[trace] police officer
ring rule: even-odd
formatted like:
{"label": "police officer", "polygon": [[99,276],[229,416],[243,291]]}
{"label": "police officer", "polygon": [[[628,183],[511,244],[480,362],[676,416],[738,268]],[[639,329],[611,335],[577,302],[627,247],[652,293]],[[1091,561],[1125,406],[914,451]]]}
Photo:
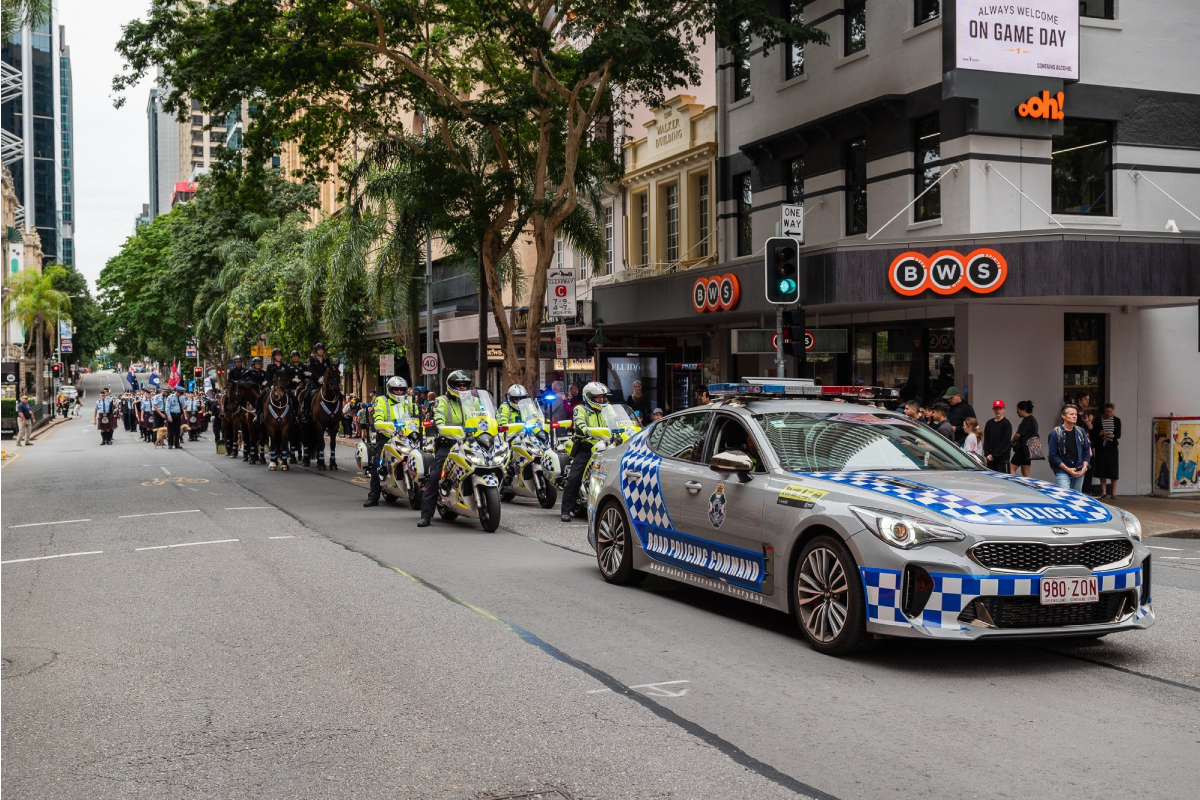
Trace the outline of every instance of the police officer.
{"label": "police officer", "polygon": [[568,478],[564,490],[560,519],[564,522],[571,522],[571,513],[575,506],[583,479],[583,475],[592,453],[592,442],[587,433],[588,429],[606,427],[601,412],[608,402],[609,390],[605,384],[597,382],[590,382],[583,387],[583,402],[575,408],[572,417],[572,434],[573,438],[572,457]]}
{"label": "police officer", "polygon": [[273,385],[276,374],[282,373],[286,376],[287,365],[284,362],[283,354],[281,349],[276,348],[272,351],[271,358],[271,362],[265,369],[267,385]]}
{"label": "police officer", "polygon": [[524,421],[518,407],[521,401],[529,398],[529,394],[523,385],[514,384],[509,387],[506,398],[506,402],[502,404],[497,414],[498,418],[498,425],[502,428],[507,425]]}
{"label": "police officer", "polygon": [[256,356],[251,360],[252,367],[242,375],[241,380],[252,382],[260,388],[264,388],[268,384],[267,375],[263,368],[263,363],[261,357]]}
{"label": "police officer", "polygon": [[297,350],[292,350],[289,355],[290,361],[286,368],[289,384],[289,388],[299,400],[299,390],[304,378],[304,366],[301,362],[301,353]]}
{"label": "police officer", "polygon": [[169,427],[169,418],[166,409],[166,402],[167,396],[170,391],[168,386],[164,385],[160,387],[160,392],[152,397],[152,406],[153,410],[152,423],[152,429],[156,429],[165,427]]}
{"label": "police officer", "polygon": [[142,435],[143,440],[149,442],[153,441],[153,437],[152,430],[154,426],[154,408],[151,396],[148,392],[144,391],[140,393],[140,416]]}
{"label": "police officer", "polygon": [[440,435],[441,430],[447,426],[462,426],[465,421],[460,399],[462,393],[470,391],[472,384],[471,378],[465,371],[457,370],[448,375],[446,393],[438,397],[434,407],[433,416],[435,427],[439,433],[435,441],[435,453],[434,462],[427,477],[422,500],[421,517],[417,527],[429,527],[435,509],[442,468],[451,448],[452,440]]}
{"label": "police officer", "polygon": [[185,414],[189,427],[188,435],[191,442],[197,441],[200,433],[200,402],[194,393],[188,393],[183,402]]}
{"label": "police officer", "polygon": [[381,492],[381,479],[378,462],[379,454],[391,435],[395,421],[404,415],[411,416],[415,415],[415,405],[407,393],[407,382],[397,375],[388,380],[384,394],[375,399],[372,416],[375,429],[374,446],[369,448],[370,484],[368,498],[363,507],[378,506]]}
{"label": "police officer", "polygon": [[117,405],[110,396],[108,388],[103,388],[95,405],[93,422],[101,433],[101,445],[112,445],[112,433],[116,425],[116,417]]}
{"label": "police officer", "polygon": [[243,365],[243,356],[239,354],[234,356],[234,366],[229,369],[227,377],[227,386],[235,384],[241,380],[246,371]]}
{"label": "police officer", "polygon": [[168,439],[168,449],[182,449],[181,440],[181,432],[183,409],[182,395],[184,390],[182,384],[176,387],[175,392],[166,394],[164,407],[167,415]]}

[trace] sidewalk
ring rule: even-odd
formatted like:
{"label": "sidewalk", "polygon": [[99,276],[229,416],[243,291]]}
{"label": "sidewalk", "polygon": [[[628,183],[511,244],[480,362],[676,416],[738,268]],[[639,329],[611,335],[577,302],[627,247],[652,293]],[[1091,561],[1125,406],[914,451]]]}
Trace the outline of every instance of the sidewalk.
{"label": "sidewalk", "polygon": [[1200,538],[1200,499],[1167,498],[1148,496],[1122,496],[1113,501],[1105,501],[1107,505],[1117,506],[1136,515],[1141,523],[1145,536],[1171,536],[1179,538]]}

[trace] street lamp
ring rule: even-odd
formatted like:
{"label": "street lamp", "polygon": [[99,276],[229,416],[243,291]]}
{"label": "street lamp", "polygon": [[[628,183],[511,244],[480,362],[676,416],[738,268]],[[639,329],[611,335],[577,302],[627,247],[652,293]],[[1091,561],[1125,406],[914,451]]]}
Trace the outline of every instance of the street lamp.
{"label": "street lamp", "polygon": [[[57,363],[62,364],[62,353],[61,346],[62,342],[61,331],[61,314],[56,310],[56,319],[55,336],[57,343],[56,349],[57,351]],[[82,294],[74,294],[72,295],[67,295],[67,299],[77,299],[86,296]],[[61,378],[66,376],[60,376],[60,385],[61,383]],[[54,388],[52,383],[52,390]]]}

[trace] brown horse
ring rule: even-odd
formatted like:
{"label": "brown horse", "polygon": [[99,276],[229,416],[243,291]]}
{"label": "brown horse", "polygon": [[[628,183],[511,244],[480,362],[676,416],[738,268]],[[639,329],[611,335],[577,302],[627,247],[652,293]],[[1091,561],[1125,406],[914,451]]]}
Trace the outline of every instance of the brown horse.
{"label": "brown horse", "polygon": [[237,418],[237,431],[242,433],[244,446],[243,461],[247,461],[251,464],[267,463],[261,447],[262,427],[258,412],[258,408],[263,388],[253,381],[239,381],[236,385],[240,414]]}
{"label": "brown horse", "polygon": [[305,447],[304,462],[306,467],[310,465],[311,450],[315,448],[318,470],[326,470],[324,459],[325,436],[328,435],[330,448],[329,469],[337,471],[336,456],[336,442],[342,416],[342,395],[330,380],[334,375],[327,373],[323,382],[318,388],[311,402],[308,430],[311,448]]}
{"label": "brown horse", "polygon": [[295,402],[288,391],[288,381],[283,372],[277,372],[272,386],[268,391],[263,410],[263,420],[266,436],[269,443],[269,470],[273,471],[277,469],[289,471],[288,458],[296,412]]}

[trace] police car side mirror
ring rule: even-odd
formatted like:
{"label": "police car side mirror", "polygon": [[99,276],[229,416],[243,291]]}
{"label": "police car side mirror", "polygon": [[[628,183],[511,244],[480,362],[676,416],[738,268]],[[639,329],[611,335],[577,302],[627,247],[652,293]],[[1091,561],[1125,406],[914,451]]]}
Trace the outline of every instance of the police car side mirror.
{"label": "police car side mirror", "polygon": [[967,454],[968,458],[976,464],[981,469],[988,469],[987,464],[984,458],[977,453],[968,451]]}
{"label": "police car side mirror", "polygon": [[710,469],[722,475],[737,473],[740,481],[745,483],[752,479],[750,474],[753,470],[753,461],[748,454],[725,451],[714,455],[709,462]]}

